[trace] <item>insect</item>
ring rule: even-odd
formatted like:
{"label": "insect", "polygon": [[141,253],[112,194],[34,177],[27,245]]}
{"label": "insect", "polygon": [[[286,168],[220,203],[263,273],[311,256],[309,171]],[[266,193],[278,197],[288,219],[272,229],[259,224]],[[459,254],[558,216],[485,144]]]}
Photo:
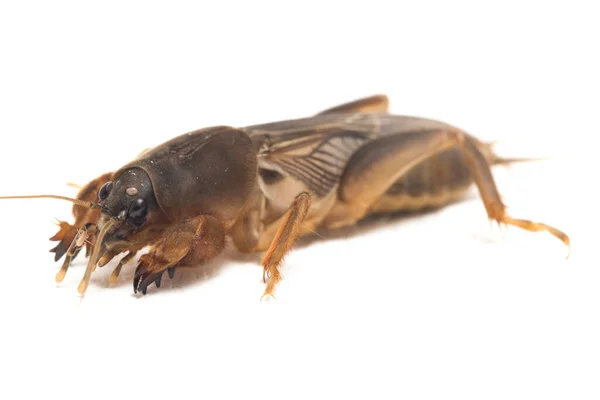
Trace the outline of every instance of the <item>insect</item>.
{"label": "insect", "polygon": [[92,272],[121,254],[125,254],[111,275],[110,283],[116,282],[123,265],[133,260],[142,249],[149,249],[138,260],[133,280],[133,291],[145,294],[153,282],[158,288],[165,272],[172,278],[177,268],[196,266],[210,261],[224,249],[227,236],[239,252],[265,252],[261,262],[266,286],[263,295],[272,295],[281,279],[280,264],[298,238],[320,229],[336,229],[352,225],[370,215],[442,207],[462,197],[471,185],[476,185],[490,220],[532,231],[546,231],[570,246],[569,236],[554,227],[508,215],[491,173],[491,166],[516,161],[497,157],[490,145],[455,127],[436,120],[389,114],[387,95],[374,95],[342,104],[305,118],[244,127],[215,126],[183,134],[143,153],[117,170],[103,174],[85,185],[74,199],[51,195],[2,197],[7,198],[57,198],[73,202],[74,223],[60,222],[60,231],[50,239],[58,243],[52,250],[57,261],[66,256],[55,280],[62,281],[73,258],[84,248],[89,261],[78,289],[83,296],[87,288]]}

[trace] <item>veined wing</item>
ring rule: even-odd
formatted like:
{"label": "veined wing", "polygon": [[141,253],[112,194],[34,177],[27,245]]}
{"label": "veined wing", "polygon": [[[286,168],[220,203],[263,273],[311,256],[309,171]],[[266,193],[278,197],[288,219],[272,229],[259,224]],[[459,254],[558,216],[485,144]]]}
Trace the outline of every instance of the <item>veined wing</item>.
{"label": "veined wing", "polygon": [[255,144],[258,154],[259,166],[273,178],[274,174],[289,176],[300,181],[318,196],[324,196],[337,184],[352,154],[367,141],[382,136],[435,129],[444,129],[450,126],[439,121],[416,117],[391,115],[386,113],[334,113],[317,115],[312,117],[251,126],[244,128]]}
{"label": "veined wing", "polygon": [[263,172],[276,173],[293,178],[301,182],[317,196],[325,196],[338,183],[346,165],[351,156],[362,144],[380,134],[380,120],[377,115],[355,113],[354,114],[324,115],[309,118],[259,125],[245,128],[257,147],[259,165]]}

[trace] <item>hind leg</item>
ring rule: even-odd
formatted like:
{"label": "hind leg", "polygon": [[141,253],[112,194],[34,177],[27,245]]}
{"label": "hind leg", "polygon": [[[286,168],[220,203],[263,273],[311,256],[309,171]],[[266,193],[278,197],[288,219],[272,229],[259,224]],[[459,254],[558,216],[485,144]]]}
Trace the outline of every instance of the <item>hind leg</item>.
{"label": "hind leg", "polygon": [[498,222],[518,227],[530,231],[546,231],[559,239],[569,247],[570,243],[568,236],[559,230],[543,223],[514,218],[508,215],[493,178],[490,166],[475,139],[459,131],[451,130],[432,130],[388,136],[372,142],[359,149],[350,161],[340,183],[339,196],[344,206],[344,213],[327,222],[330,227],[339,227],[350,224],[365,216],[369,209],[392,185],[415,165],[424,160],[447,149],[457,146],[461,149],[464,158],[481,196],[489,218]]}
{"label": "hind leg", "polygon": [[516,219],[508,215],[505,204],[502,201],[498,190],[493,178],[490,167],[485,158],[472,141],[467,139],[463,136],[458,136],[465,158],[479,190],[489,218],[497,222],[515,226],[528,231],[535,232],[546,231],[560,240],[567,246],[570,253],[570,239],[565,233],[553,227],[543,223],[522,219]]}
{"label": "hind leg", "polygon": [[388,96],[379,94],[381,95],[375,95],[358,99],[329,108],[320,112],[318,115],[341,113],[350,113],[354,112],[371,113],[388,113],[389,101]]}

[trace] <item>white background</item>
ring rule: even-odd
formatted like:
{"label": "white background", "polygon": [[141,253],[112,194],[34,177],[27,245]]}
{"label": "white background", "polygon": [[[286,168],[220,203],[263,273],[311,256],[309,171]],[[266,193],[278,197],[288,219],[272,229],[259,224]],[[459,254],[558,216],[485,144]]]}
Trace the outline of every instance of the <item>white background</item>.
{"label": "white background", "polygon": [[182,272],[143,298],[132,295],[133,264],[125,268],[116,288],[107,287],[108,267],[97,271],[83,301],[76,292],[85,264],[80,258],[60,286],[53,281],[60,264],[53,262],[48,238],[55,233],[54,218],[69,218],[70,204],[50,199],[1,202],[0,377],[2,397],[117,398],[341,398],[353,394],[360,398],[461,399],[597,399],[600,395],[600,267],[597,250],[597,150],[600,77],[598,12],[592,2],[450,2],[262,3],[196,2],[194,6],[116,2],[51,2],[4,2],[0,7],[0,195],[50,193],[76,195],[66,182],[83,183],[126,162],[143,149],[193,129],[218,124],[238,126],[306,116],[343,102],[377,93],[389,94],[392,112],[442,119],[485,139],[502,139],[509,155],[553,155],[552,161],[496,169],[497,182],[513,216],[543,221],[567,231],[573,244],[569,260],[564,245],[547,234],[491,229],[476,191],[469,200],[425,217],[394,221],[346,238],[323,240],[298,248],[287,257],[276,301],[258,302],[264,288],[258,256],[243,257],[230,250],[204,270]]}

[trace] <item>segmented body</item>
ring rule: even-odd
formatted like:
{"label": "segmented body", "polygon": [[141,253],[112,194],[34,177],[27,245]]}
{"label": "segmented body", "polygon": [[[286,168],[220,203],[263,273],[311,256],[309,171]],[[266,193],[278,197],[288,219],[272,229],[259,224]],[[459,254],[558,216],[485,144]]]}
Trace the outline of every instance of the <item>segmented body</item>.
{"label": "segmented body", "polygon": [[[116,282],[121,266],[143,248],[150,245],[150,251],[140,258],[133,280],[134,291],[144,293],[153,282],[158,288],[164,271],[172,277],[175,268],[200,265],[215,257],[223,250],[227,236],[240,252],[265,252],[262,259],[266,287],[264,295],[271,295],[281,278],[279,266],[298,238],[321,228],[334,229],[352,225],[372,214],[419,210],[444,206],[462,197],[472,184],[476,184],[489,219],[535,232],[545,230],[570,246],[568,235],[552,226],[508,215],[489,168],[496,163],[509,163],[519,160],[497,158],[489,144],[480,141],[458,128],[436,120],[389,114],[387,97],[379,95],[350,102],[324,111],[312,117],[237,128],[226,126],[210,127],[183,134],[143,153],[139,157],[115,172],[102,175],[86,185],[76,199],[69,199],[85,212],[74,212],[75,225],[61,222],[59,231],[51,240],[60,242],[54,249],[57,259],[69,253],[56,279],[61,282],[71,260],[87,242],[87,226],[93,227],[93,251],[78,291],[85,294],[92,271],[126,250],[128,254],[110,276]],[[94,203],[96,192],[100,203]]]}
{"label": "segmented body", "polygon": [[[379,151],[382,155],[386,152],[384,137],[445,129],[454,130],[458,129],[442,122],[421,118],[370,113],[335,113],[294,120],[253,126],[245,128],[255,145],[258,153],[259,185],[266,202],[261,213],[263,222],[268,223],[275,220],[283,214],[298,193],[308,191],[313,197],[309,219],[311,227],[334,228],[350,224],[354,221],[349,210],[345,209],[342,193],[344,184],[344,175],[348,173],[349,168],[367,157],[377,160]],[[427,208],[444,206],[462,197],[472,184],[473,180],[460,149],[456,146],[426,159],[416,165],[407,173],[402,176],[375,202],[369,205],[368,215],[374,213],[421,210]],[[492,155],[488,144],[478,142],[484,154]],[[368,143],[372,144],[368,152],[358,151]]]}

